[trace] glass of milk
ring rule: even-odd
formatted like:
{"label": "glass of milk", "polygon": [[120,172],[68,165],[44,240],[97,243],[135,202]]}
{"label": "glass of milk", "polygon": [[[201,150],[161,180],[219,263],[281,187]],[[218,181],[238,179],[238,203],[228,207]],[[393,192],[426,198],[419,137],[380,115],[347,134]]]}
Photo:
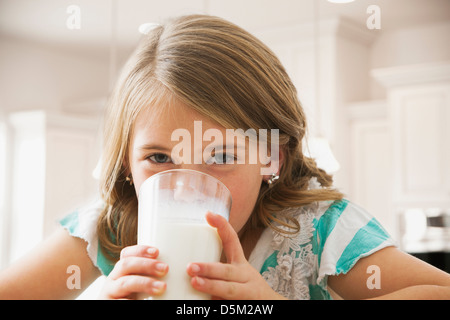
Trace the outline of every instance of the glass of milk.
{"label": "glass of milk", "polygon": [[215,228],[213,228],[206,222],[205,215],[208,211],[221,215],[228,220],[231,206],[231,193],[224,184],[212,176],[198,171],[183,169],[176,169],[160,172],[150,177],[142,184],[139,192],[138,211],[138,244],[150,245],[159,249],[159,260],[168,264],[169,270],[162,280],[167,284],[165,293],[160,296],[151,297],[151,299],[174,300],[189,300],[210,299],[211,297],[192,288],[186,269],[187,265],[192,262],[219,262],[222,251],[222,244]]}

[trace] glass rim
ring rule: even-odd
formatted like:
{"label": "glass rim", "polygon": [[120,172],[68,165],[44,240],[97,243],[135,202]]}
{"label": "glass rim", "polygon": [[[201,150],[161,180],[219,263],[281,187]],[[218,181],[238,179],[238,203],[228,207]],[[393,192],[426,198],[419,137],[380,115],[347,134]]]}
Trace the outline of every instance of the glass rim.
{"label": "glass rim", "polygon": [[217,181],[219,185],[220,185],[225,188],[228,192],[231,199],[231,193],[227,186],[221,181],[213,176],[209,174],[197,170],[189,169],[168,169],[170,170],[165,170],[154,174],[145,180],[143,184],[150,180],[154,177],[158,177],[164,174],[179,172],[185,172],[191,174],[200,174],[213,179]]}

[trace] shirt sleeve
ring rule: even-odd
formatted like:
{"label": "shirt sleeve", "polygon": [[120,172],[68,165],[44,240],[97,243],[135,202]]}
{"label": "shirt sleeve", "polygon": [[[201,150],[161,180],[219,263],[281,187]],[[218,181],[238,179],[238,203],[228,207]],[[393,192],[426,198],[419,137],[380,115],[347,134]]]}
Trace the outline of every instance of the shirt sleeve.
{"label": "shirt sleeve", "polygon": [[358,260],[382,249],[391,246],[396,246],[395,242],[379,222],[364,209],[346,200],[342,200],[333,203],[320,218],[316,226],[316,234],[318,245],[318,273],[317,284],[324,288],[327,286],[327,277],[331,275],[346,274],[356,264]]}
{"label": "shirt sleeve", "polygon": [[114,264],[105,257],[100,247],[96,230],[97,228],[97,221],[103,207],[103,203],[99,200],[94,203],[86,206],[72,212],[59,220],[60,225],[68,231],[70,235],[85,240],[87,243],[87,254],[95,266],[100,270],[103,275],[107,275],[112,271]]}

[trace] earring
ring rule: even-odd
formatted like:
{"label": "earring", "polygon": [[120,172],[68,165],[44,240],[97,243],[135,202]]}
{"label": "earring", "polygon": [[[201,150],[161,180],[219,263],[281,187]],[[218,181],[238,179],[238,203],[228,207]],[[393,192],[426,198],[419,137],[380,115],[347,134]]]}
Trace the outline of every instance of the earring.
{"label": "earring", "polygon": [[134,183],[133,182],[131,176],[132,175],[128,176],[124,179],[128,182],[129,182],[130,186]]}
{"label": "earring", "polygon": [[279,179],[279,176],[275,173],[273,173],[271,177],[271,179],[270,177],[267,181],[267,184],[270,186],[277,180]]}

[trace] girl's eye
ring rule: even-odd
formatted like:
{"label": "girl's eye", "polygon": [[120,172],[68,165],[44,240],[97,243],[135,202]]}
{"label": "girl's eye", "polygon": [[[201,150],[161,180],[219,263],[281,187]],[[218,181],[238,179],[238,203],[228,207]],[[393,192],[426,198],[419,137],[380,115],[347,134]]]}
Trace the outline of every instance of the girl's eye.
{"label": "girl's eye", "polygon": [[161,153],[157,153],[150,156],[147,158],[156,163],[166,163],[171,162],[171,161],[170,157],[166,155]]}

